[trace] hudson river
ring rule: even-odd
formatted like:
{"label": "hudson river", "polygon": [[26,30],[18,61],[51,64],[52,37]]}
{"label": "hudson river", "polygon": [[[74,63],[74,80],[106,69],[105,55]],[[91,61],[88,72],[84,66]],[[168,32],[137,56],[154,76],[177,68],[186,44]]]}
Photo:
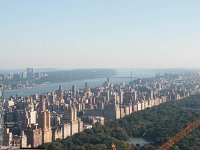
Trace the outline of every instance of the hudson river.
{"label": "hudson river", "polygon": [[[17,94],[21,96],[29,96],[35,94],[40,94],[54,91],[58,89],[59,85],[61,85],[62,86],[64,90],[70,90],[73,84],[78,88],[84,88],[86,82],[87,82],[89,87],[94,87],[102,85],[106,80],[106,78],[97,78],[99,79],[94,79],[78,81],[69,82],[52,84],[42,85],[36,86],[32,88],[28,88],[16,89],[4,91],[4,99],[8,99],[11,95],[15,96]],[[172,73],[183,72],[186,70],[178,69],[179,70],[175,69],[122,69],[118,70],[118,77],[130,77],[132,71],[133,79],[147,77],[151,77],[156,74],[159,73],[163,74],[164,73],[168,72]],[[130,78],[115,78],[111,77],[110,80],[111,83],[120,83],[124,82],[126,83],[130,81],[132,79]]]}
{"label": "hudson river", "polygon": [[[107,79],[105,78],[97,78],[99,79],[84,80],[80,81],[76,81],[61,83],[51,84],[35,86],[36,87],[28,88],[16,89],[4,91],[4,99],[8,99],[11,95],[15,96],[17,94],[21,96],[29,96],[35,94],[40,94],[54,91],[58,89],[59,85],[61,85],[62,86],[64,90],[70,90],[72,86],[73,85],[74,85],[78,88],[84,88],[86,82],[87,82],[89,87],[94,87],[102,85]],[[120,83],[124,82],[126,83],[130,81],[130,79],[128,78],[110,78],[111,83]]]}

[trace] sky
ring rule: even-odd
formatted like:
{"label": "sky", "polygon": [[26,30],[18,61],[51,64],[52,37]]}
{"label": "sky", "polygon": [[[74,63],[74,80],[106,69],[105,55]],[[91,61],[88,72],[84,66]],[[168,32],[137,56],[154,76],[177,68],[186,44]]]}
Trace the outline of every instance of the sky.
{"label": "sky", "polygon": [[14,69],[30,67],[45,68],[200,68],[200,0],[194,0],[134,0],[0,0],[0,69]]}

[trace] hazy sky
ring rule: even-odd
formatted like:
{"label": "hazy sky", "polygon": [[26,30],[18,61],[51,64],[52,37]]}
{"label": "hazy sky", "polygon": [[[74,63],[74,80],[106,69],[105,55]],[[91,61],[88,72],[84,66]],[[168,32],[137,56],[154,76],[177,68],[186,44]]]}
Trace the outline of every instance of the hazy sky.
{"label": "hazy sky", "polygon": [[107,67],[111,68],[138,67],[200,67],[200,0],[0,0],[0,68],[4,69],[33,67],[74,68],[100,68]]}

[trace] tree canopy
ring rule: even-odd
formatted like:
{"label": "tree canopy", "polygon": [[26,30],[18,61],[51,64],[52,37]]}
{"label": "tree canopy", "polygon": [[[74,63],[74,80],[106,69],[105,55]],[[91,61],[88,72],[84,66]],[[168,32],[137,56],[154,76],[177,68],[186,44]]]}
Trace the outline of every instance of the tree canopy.
{"label": "tree canopy", "polygon": [[[82,133],[76,134],[71,137],[51,143],[41,145],[40,147],[44,147],[48,149],[71,149],[75,150],[96,149],[111,149],[111,144],[114,143],[119,150],[123,149],[148,150],[152,150],[161,145],[165,142],[171,137],[172,137],[182,129],[186,127],[188,123],[193,121],[199,117],[200,117],[200,95],[195,95],[188,98],[182,100],[165,103],[155,107],[146,109],[142,111],[137,112],[118,120],[111,119],[107,120],[105,126],[99,124],[95,124],[92,129],[88,129],[83,131]],[[197,129],[180,141],[174,146],[170,149],[175,150],[186,150],[199,149],[200,145],[200,128]],[[147,140],[151,141],[151,143],[144,146],[134,145],[127,144],[127,140],[132,137],[141,137]]]}

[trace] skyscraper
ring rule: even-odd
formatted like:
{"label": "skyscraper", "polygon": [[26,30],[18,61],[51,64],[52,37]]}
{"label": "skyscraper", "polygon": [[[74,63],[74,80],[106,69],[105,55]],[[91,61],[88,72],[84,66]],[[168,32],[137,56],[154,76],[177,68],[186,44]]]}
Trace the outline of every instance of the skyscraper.
{"label": "skyscraper", "polygon": [[76,88],[74,84],[72,87],[72,95],[75,99],[76,95]]}
{"label": "skyscraper", "polygon": [[0,147],[2,145],[3,139],[3,87],[4,86],[0,85]]}
{"label": "skyscraper", "polygon": [[33,68],[27,68],[27,76],[28,78],[32,78],[33,76]]}
{"label": "skyscraper", "polygon": [[38,127],[42,129],[42,143],[52,142],[52,137],[51,122],[51,113],[50,111],[46,109],[46,106],[45,99],[42,99],[41,103],[39,104],[41,105],[40,108],[41,110],[38,114]]}

